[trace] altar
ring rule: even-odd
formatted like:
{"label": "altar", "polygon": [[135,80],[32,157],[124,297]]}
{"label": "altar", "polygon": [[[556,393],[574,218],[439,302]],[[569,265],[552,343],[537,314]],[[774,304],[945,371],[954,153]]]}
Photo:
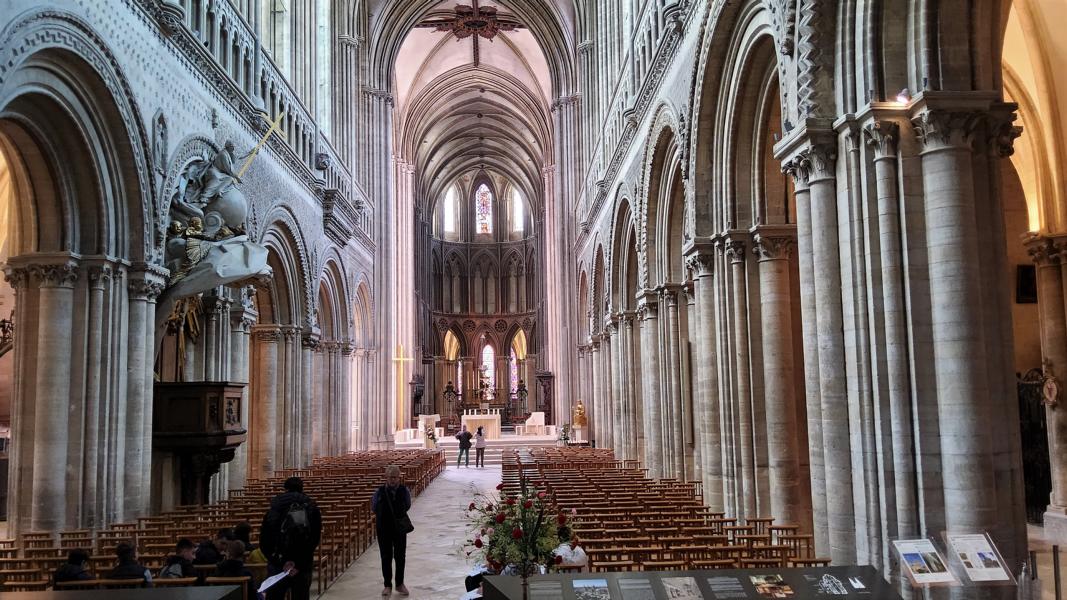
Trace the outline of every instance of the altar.
{"label": "altar", "polygon": [[501,418],[499,411],[491,410],[487,411],[481,410],[468,410],[462,417],[462,422],[473,435],[476,432],[478,427],[483,427],[483,432],[487,440],[496,440],[501,438]]}

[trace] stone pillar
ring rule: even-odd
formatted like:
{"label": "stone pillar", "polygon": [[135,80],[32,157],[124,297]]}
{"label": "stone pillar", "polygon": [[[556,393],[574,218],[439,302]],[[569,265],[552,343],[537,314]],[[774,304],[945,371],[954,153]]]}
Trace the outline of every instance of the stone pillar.
{"label": "stone pillar", "polygon": [[281,468],[300,468],[299,455],[300,430],[299,411],[301,394],[300,390],[299,329],[290,325],[282,328],[284,339],[284,346],[280,349],[284,357],[280,362],[285,377],[280,376],[281,388],[279,392],[279,405],[281,414],[278,421],[277,438],[278,443],[283,449]]}
{"label": "stone pillar", "polygon": [[817,327],[816,293],[813,230],[809,181],[811,174],[811,162],[803,153],[784,163],[783,170],[794,179],[797,216],[797,243],[801,308],[801,320],[807,420],[808,425],[809,463],[813,517],[813,530],[816,554],[820,556],[827,556],[830,552],[829,523],[821,395],[820,388],[820,350]]}
{"label": "stone pillar", "polygon": [[588,435],[588,440],[595,440],[598,448],[601,443],[602,424],[601,420],[603,412],[602,405],[604,395],[601,377],[600,360],[600,334],[593,334],[591,338],[589,349],[592,387],[592,398],[587,407],[587,411],[591,412],[589,420],[592,425],[592,430]]}
{"label": "stone pillar", "polygon": [[659,305],[656,293],[651,290],[645,290],[639,300],[638,311],[641,322],[641,355],[643,410],[641,426],[645,437],[645,449],[644,464],[651,478],[664,478],[664,465],[663,444],[660,387],[660,372],[658,311]]}
{"label": "stone pillar", "polygon": [[106,464],[107,452],[107,424],[104,420],[106,400],[102,393],[102,385],[108,374],[104,371],[103,336],[105,314],[105,294],[112,277],[112,266],[108,264],[98,264],[89,267],[89,303],[87,333],[87,361],[85,410],[85,454],[84,503],[82,509],[84,527],[92,529],[105,527],[105,519],[101,490],[102,477],[106,470],[100,463]]}
{"label": "stone pillar", "polygon": [[605,325],[601,341],[602,345],[600,354],[602,378],[602,389],[604,400],[601,405],[604,411],[602,422],[604,428],[602,438],[602,447],[609,448],[615,448],[614,417],[615,389],[614,382],[615,374],[614,366],[611,359],[615,340],[613,339],[614,329],[613,323],[609,320]]}
{"label": "stone pillar", "polygon": [[637,409],[637,404],[640,392],[637,386],[640,379],[640,368],[636,359],[636,346],[639,333],[639,325],[635,326],[637,316],[636,312],[626,310],[623,314],[624,332],[624,344],[622,350],[622,358],[625,368],[623,372],[624,398],[624,405],[623,416],[627,433],[626,442],[627,452],[625,458],[629,460],[643,460],[639,436],[644,435],[641,431]]}
{"label": "stone pillar", "polygon": [[[1064,273],[1063,246],[1046,237],[1041,237],[1029,243],[1029,253],[1036,263],[1041,345],[1047,375],[1054,375],[1062,387],[1067,371],[1067,308]],[[1067,461],[1067,455],[1067,413],[1063,406],[1064,394],[1061,390],[1058,404],[1045,406],[1048,435],[1052,487],[1049,505],[1045,515],[1045,526],[1051,539],[1062,540],[1067,529]]]}
{"label": "stone pillar", "polygon": [[[229,380],[249,384],[251,337],[251,329],[258,316],[252,304],[250,295],[254,294],[253,288],[242,288],[236,292],[240,299],[229,312],[231,330]],[[248,477],[250,464],[249,442],[247,441],[236,449],[234,460],[229,465],[229,483],[231,489],[244,488]],[[241,409],[241,422],[246,431],[251,427],[250,388],[247,384],[242,392]],[[245,440],[252,439],[250,434]]]}
{"label": "stone pillar", "polygon": [[297,399],[298,425],[297,466],[301,468],[310,465],[312,454],[312,428],[317,428],[322,425],[312,423],[313,402],[315,402],[314,355],[320,343],[317,331],[305,329],[301,332],[300,389]]}
{"label": "stone pillar", "polygon": [[146,515],[148,508],[151,474],[152,400],[152,380],[153,368],[150,349],[154,347],[154,334],[153,329],[155,301],[163,289],[163,278],[142,265],[138,270],[130,271],[129,290],[129,320],[128,337],[125,468],[124,473],[124,519],[131,519]]}
{"label": "stone pillar", "polygon": [[741,512],[740,517],[748,518],[757,516],[757,499],[754,438],[754,418],[752,410],[748,307],[746,264],[747,234],[742,232],[726,232],[723,248],[731,269],[732,313],[734,358],[736,374],[734,403],[738,427],[741,475],[740,480],[741,488],[739,496]]}
{"label": "stone pillar", "polygon": [[666,424],[666,443],[669,450],[670,464],[667,475],[684,481],[685,477],[683,419],[681,381],[683,371],[681,367],[678,297],[680,289],[672,285],[664,288],[661,294],[666,306],[666,334],[664,347],[666,351],[664,357],[667,382],[667,398],[663,399],[669,404],[669,420]]}
{"label": "stone pillar", "polygon": [[354,410],[353,403],[356,399],[354,382],[355,368],[354,370],[356,348],[353,342],[349,341],[342,344],[340,354],[340,361],[339,370],[341,379],[339,403],[341,405],[340,412],[340,419],[338,431],[339,435],[339,444],[338,453],[343,454],[358,448],[354,444],[352,439]]}
{"label": "stone pillar", "polygon": [[623,332],[623,325],[621,313],[614,313],[611,318],[610,330],[611,334],[610,353],[612,376],[612,419],[613,447],[616,458],[622,459],[626,454],[626,449],[629,439],[629,433],[626,429],[624,402],[624,386],[623,381],[626,366],[622,364]]}
{"label": "stone pillar", "polygon": [[71,373],[71,345],[74,287],[78,274],[77,261],[69,260],[59,264],[31,265],[30,271],[32,278],[39,287],[37,351],[38,366],[34,383],[36,400],[34,411],[33,432],[32,487],[29,491],[32,498],[30,527],[36,531],[54,531],[68,527],[66,511],[67,477],[67,447]]}
{"label": "stone pillar", "polygon": [[979,253],[974,197],[971,144],[975,123],[975,113],[943,111],[920,106],[913,122],[921,147],[930,295],[934,300],[931,318],[937,393],[946,526],[949,531],[980,531],[992,529],[998,521],[990,428],[990,400],[985,370],[990,367],[986,361],[981,301],[982,293]]}
{"label": "stone pillar", "polygon": [[759,267],[763,363],[768,456],[769,460],[771,515],[779,522],[799,525],[805,515],[800,485],[798,447],[795,423],[796,415],[793,366],[792,305],[790,290],[789,262],[795,242],[795,226],[759,226],[754,229],[754,250],[759,260]]}
{"label": "stone pillar", "polygon": [[898,193],[897,144],[899,137],[899,125],[890,120],[876,120],[864,129],[864,134],[873,151],[877,190],[878,224],[881,273],[882,315],[884,320],[886,353],[886,369],[885,378],[890,410],[896,530],[895,536],[909,539],[918,533],[918,518],[915,483],[916,477],[911,412],[911,391],[909,346],[904,281],[902,230]]}
{"label": "stone pillar", "polygon": [[281,328],[275,325],[261,325],[254,328],[254,335],[257,345],[257,366],[256,385],[257,397],[253,399],[251,432],[248,438],[251,444],[251,462],[254,475],[258,478],[267,477],[282,466],[279,450],[283,445],[278,435],[280,419],[282,413],[279,390],[284,371],[281,367],[279,358],[283,355],[284,349],[282,343],[283,338]]}
{"label": "stone pillar", "polygon": [[694,275],[694,293],[696,297],[696,331],[693,362],[696,382],[694,410],[701,434],[697,437],[702,442],[703,476],[702,480],[705,502],[714,511],[724,511],[723,474],[718,383],[718,365],[716,357],[716,344],[717,336],[713,271],[715,259],[711,245],[705,242],[694,246],[686,255],[687,264]]}

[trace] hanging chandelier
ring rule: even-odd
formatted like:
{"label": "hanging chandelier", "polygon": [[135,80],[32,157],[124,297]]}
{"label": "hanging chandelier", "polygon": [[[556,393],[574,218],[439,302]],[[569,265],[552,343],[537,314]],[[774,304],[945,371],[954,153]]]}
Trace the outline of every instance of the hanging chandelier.
{"label": "hanging chandelier", "polygon": [[454,17],[423,23],[435,27],[436,31],[453,33],[458,39],[465,39],[473,36],[477,36],[491,40],[501,32],[508,32],[513,31],[521,25],[512,17],[500,14],[496,7],[481,7],[477,0],[473,0],[472,5],[456,5]]}

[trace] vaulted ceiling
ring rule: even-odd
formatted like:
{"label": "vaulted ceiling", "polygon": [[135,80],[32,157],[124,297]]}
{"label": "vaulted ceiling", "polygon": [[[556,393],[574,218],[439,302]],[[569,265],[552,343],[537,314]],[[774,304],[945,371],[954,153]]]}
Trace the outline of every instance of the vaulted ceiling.
{"label": "vaulted ceiling", "polygon": [[[534,31],[524,27],[498,33],[492,40],[471,36],[460,39],[454,33],[414,27],[407,35],[397,55],[393,84],[401,156],[415,167],[417,199],[429,211],[452,182],[483,169],[508,178],[529,200],[534,211],[541,209],[543,167],[551,163],[553,151],[550,108],[555,86],[549,62]],[[456,0],[445,0],[424,14],[422,21],[443,19],[455,13]],[[524,24],[522,18],[505,1],[482,0],[481,7],[492,7]]]}

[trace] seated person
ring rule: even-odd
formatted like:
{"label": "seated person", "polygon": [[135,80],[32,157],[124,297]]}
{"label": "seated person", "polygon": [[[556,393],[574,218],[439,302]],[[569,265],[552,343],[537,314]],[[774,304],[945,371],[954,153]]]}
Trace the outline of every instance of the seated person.
{"label": "seated person", "polygon": [[192,541],[186,538],[182,538],[177,543],[175,549],[175,554],[167,558],[165,565],[161,570],[159,574],[159,578],[184,578],[197,576],[192,562],[195,556],[195,546]]}
{"label": "seated person", "polygon": [[556,564],[559,567],[584,567],[588,565],[588,559],[584,549],[578,545],[578,539],[567,526],[562,526],[558,528],[558,534],[561,544],[552,552],[557,556],[562,558],[562,562]]}
{"label": "seated person", "polygon": [[227,528],[222,528],[218,532],[213,540],[204,540],[197,546],[193,563],[195,565],[200,565],[217,564],[223,560],[227,544],[233,539],[233,533],[231,529]]}
{"label": "seated person", "polygon": [[233,539],[243,542],[246,553],[250,554],[257,549],[256,545],[251,543],[250,538],[252,530],[252,525],[247,522],[241,522],[234,526],[233,531]]}
{"label": "seated person", "polygon": [[58,567],[54,573],[53,578],[54,583],[59,583],[75,581],[84,581],[94,579],[88,570],[89,554],[85,550],[79,549],[69,551],[67,562]]}
{"label": "seated person", "polygon": [[219,577],[249,577],[247,588],[246,598],[255,598],[255,592],[258,588],[251,572],[246,568],[244,563],[245,553],[244,543],[239,540],[232,540],[227,545],[225,560],[221,561],[218,565],[214,576]]}
{"label": "seated person", "polygon": [[107,575],[107,579],[142,579],[147,586],[151,586],[152,578],[150,571],[137,561],[136,552],[135,548],[130,544],[126,542],[122,542],[117,545],[115,552],[118,560],[117,565]]}

